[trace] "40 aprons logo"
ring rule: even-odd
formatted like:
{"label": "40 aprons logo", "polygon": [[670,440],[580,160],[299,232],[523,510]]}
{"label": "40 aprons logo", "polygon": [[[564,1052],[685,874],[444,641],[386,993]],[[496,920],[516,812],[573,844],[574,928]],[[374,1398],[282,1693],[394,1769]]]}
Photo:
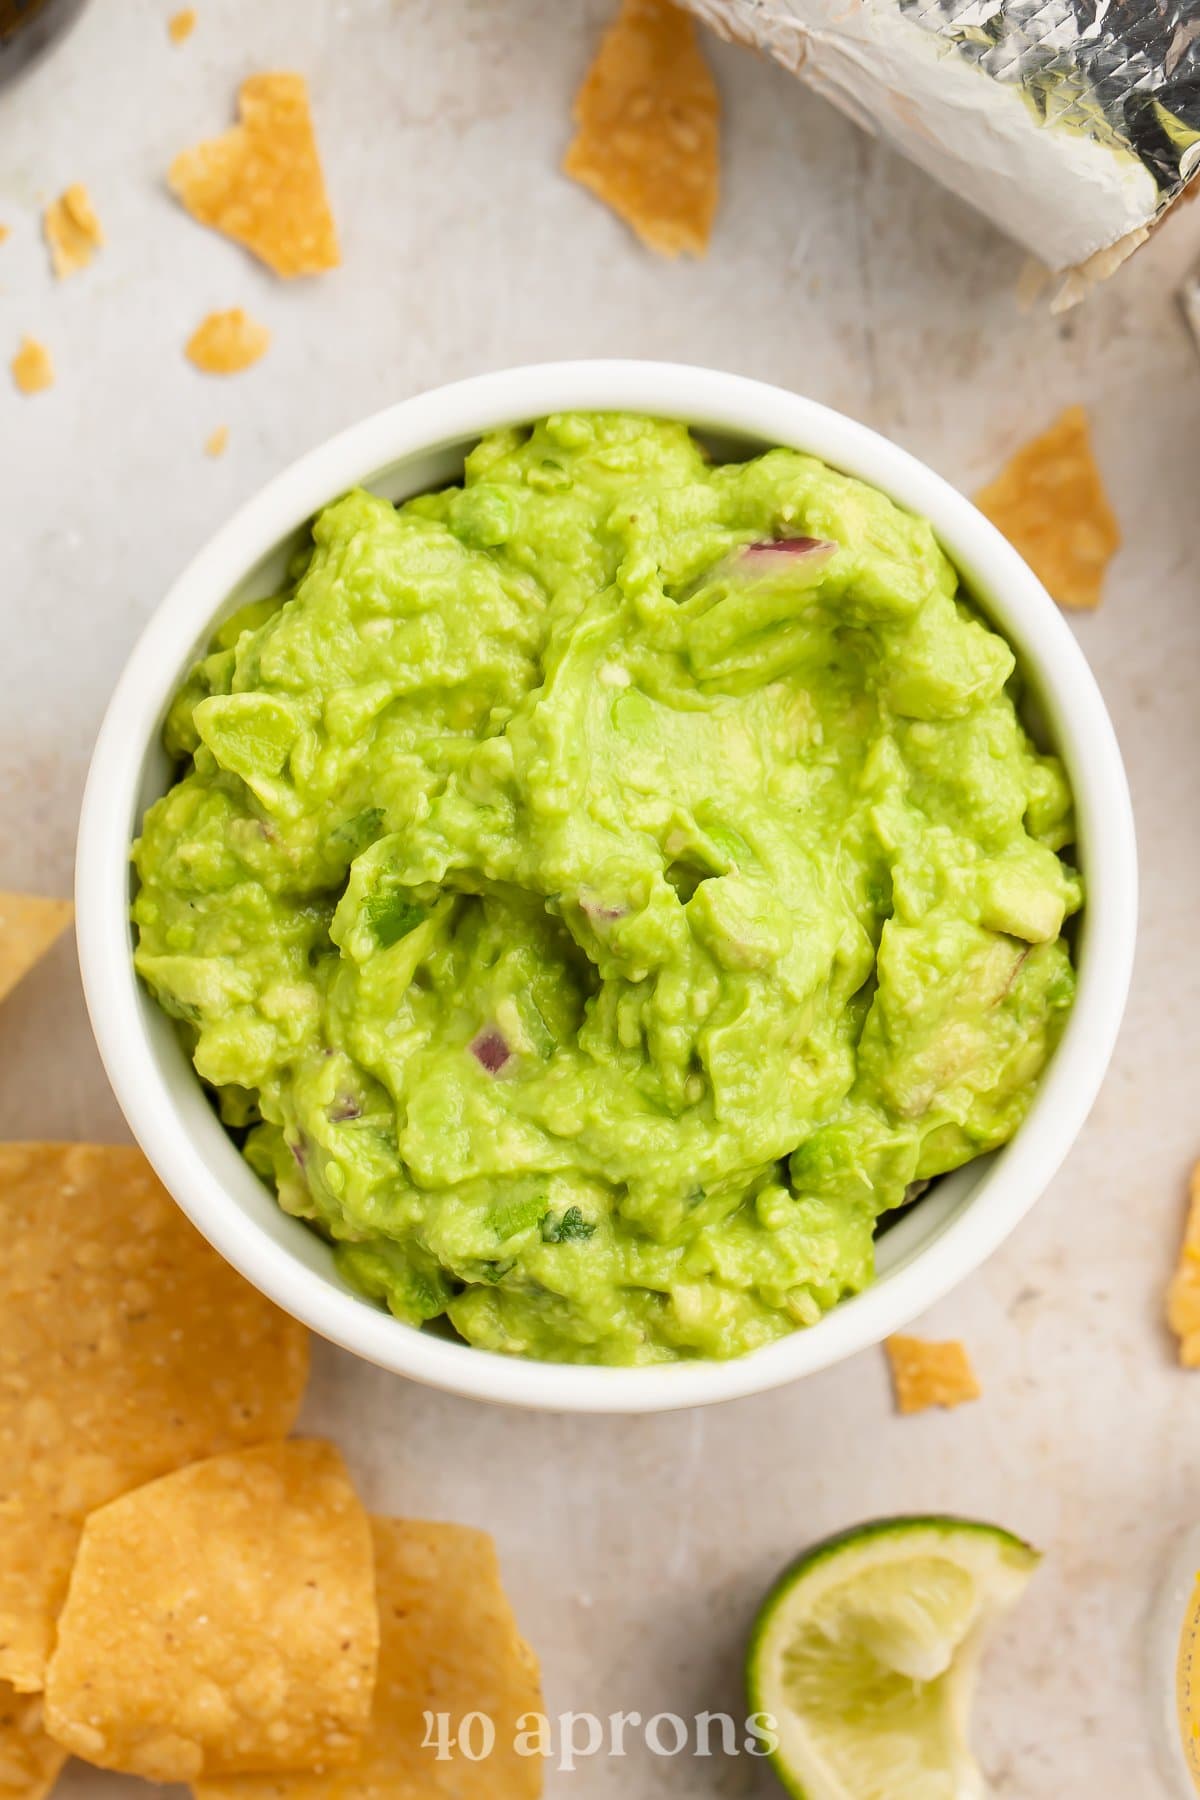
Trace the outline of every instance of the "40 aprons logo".
{"label": "40 aprons logo", "polygon": [[525,1712],[513,1722],[506,1742],[491,1715],[475,1710],[456,1717],[448,1712],[425,1711],[422,1745],[437,1762],[449,1762],[456,1758],[483,1763],[501,1748],[519,1756],[545,1758],[560,1772],[572,1773],[580,1760],[598,1756],[623,1757],[641,1748],[656,1756],[733,1757],[743,1754],[760,1757],[771,1755],[778,1747],[777,1721],[770,1713],[753,1713],[740,1723],[727,1713],[703,1711],[690,1719],[665,1711],[644,1718],[640,1712],[616,1712],[606,1715],[569,1711],[553,1717],[539,1712]]}

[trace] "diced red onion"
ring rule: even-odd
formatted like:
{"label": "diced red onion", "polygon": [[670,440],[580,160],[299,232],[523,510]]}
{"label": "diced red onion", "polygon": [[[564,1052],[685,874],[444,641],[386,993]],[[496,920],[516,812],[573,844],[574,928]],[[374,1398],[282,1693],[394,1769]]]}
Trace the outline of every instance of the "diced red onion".
{"label": "diced red onion", "polygon": [[765,573],[776,568],[781,572],[798,561],[825,561],[839,550],[839,545],[831,540],[803,536],[801,537],[766,540],[746,545],[735,555],[735,563],[750,567],[757,572]]}
{"label": "diced red onion", "polygon": [[498,1073],[509,1060],[511,1053],[506,1041],[500,1032],[494,1027],[488,1027],[479,1033],[470,1046],[471,1052],[486,1071],[493,1074]]}

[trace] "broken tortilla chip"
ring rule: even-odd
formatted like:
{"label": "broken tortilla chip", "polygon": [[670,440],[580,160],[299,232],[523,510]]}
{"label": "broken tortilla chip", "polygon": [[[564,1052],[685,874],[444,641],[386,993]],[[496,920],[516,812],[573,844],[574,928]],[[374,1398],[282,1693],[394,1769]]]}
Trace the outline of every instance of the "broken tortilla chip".
{"label": "broken tortilla chip", "polygon": [[670,258],[684,252],[699,256],[707,249],[719,193],[719,96],[699,46],[693,18],[667,0],[624,0],[616,20],[608,30],[574,103],[577,131],[564,160],[563,170],[612,208],[650,248]]}
{"label": "broken tortilla chip", "polygon": [[44,211],[43,228],[55,277],[62,279],[86,267],[104,241],[103,233],[87,190],[82,184],[73,184]]}
{"label": "broken tortilla chip", "polygon": [[0,223],[0,243],[5,242],[10,234],[10,228]]}
{"label": "broken tortilla chip", "polygon": [[178,45],[186,41],[195,29],[197,18],[194,8],[185,8],[171,15],[168,21],[168,34],[172,43]]}
{"label": "broken tortilla chip", "polygon": [[[520,1634],[502,1586],[493,1541],[483,1532],[456,1525],[372,1519],[380,1632],[378,1678],[371,1724],[356,1765],[322,1772],[197,1782],[195,1800],[423,1800],[536,1800],[542,1789],[543,1756],[520,1750],[522,1715],[543,1709],[536,1658]],[[427,1727],[428,1713],[447,1713],[457,1727],[467,1714],[481,1715],[494,1728],[494,1746],[480,1761],[471,1761],[457,1745],[440,1761]]]}
{"label": "broken tortilla chip", "polygon": [[1167,1291],[1167,1319],[1171,1330],[1179,1340],[1179,1362],[1186,1368],[1200,1367],[1200,1162],[1193,1170],[1190,1182],[1189,1204],[1184,1234],[1176,1267]]}
{"label": "broken tortilla chip", "polygon": [[1092,452],[1087,414],[1082,406],[1069,407],[1048,430],[1019,450],[995,479],[975,495],[975,503],[1019,551],[1053,597],[1065,609],[1091,609],[1099,604],[1107,564],[1121,543],[1120,532]]}
{"label": "broken tortilla chip", "polygon": [[186,354],[191,362],[203,372],[211,374],[227,374],[239,372],[257,362],[266,352],[270,343],[270,333],[265,327],[255,322],[239,307],[228,311],[209,314],[192,335],[186,346]]}
{"label": "broken tortilla chip", "polygon": [[204,448],[207,455],[214,458],[222,455],[228,446],[229,436],[229,427],[222,425],[214,429],[205,442]]}
{"label": "broken tortilla chip", "polygon": [[22,393],[29,395],[42,391],[54,384],[54,370],[50,353],[44,344],[27,335],[9,365],[15,384]]}
{"label": "broken tortilla chip", "polygon": [[0,1677],[24,1692],[40,1687],[82,1522],[87,1513],[143,1482],[198,1458],[283,1436],[295,1419],[308,1375],[308,1334],[236,1274],[183,1217],[136,1148],[109,1146],[27,1143],[0,1145],[0,1227],[7,1250],[0,1262]]}
{"label": "broken tortilla chip", "polygon": [[71,921],[73,909],[69,901],[45,898],[32,895],[0,892],[0,1000],[4,999],[20,980],[49,949]]}
{"label": "broken tortilla chip", "polygon": [[898,1334],[887,1338],[884,1345],[890,1364],[897,1408],[903,1414],[912,1414],[934,1406],[949,1408],[979,1398],[981,1391],[964,1345],[959,1341],[935,1342]]}
{"label": "broken tortilla chip", "polygon": [[46,1678],[45,1728],[62,1746],[100,1766],[162,1782],[193,1780],[201,1775],[327,1766],[353,1758],[371,1712],[379,1634],[370,1525],[338,1451],[329,1443],[293,1439],[196,1463],[136,1489],[91,1514],[85,1523]]}
{"label": "broken tortilla chip", "polygon": [[335,226],[326,193],[303,76],[279,71],[250,77],[239,89],[240,123],[222,136],[177,155],[167,175],[171,189],[195,219],[242,244],[283,278],[314,274],[335,267],[340,260]]}
{"label": "broken tortilla chip", "polygon": [[42,1698],[40,1694],[18,1695],[8,1684],[0,1683],[0,1800],[42,1800],[53,1785],[66,1758],[66,1751],[48,1737],[42,1724]]}

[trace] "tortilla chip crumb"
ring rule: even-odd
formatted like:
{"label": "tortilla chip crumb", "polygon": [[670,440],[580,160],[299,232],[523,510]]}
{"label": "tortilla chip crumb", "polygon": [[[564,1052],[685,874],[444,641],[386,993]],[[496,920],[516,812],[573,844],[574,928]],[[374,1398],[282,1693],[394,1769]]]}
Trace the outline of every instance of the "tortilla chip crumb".
{"label": "tortilla chip crumb", "polygon": [[228,445],[229,437],[229,427],[222,425],[215,429],[205,441],[204,449],[206,454],[211,457],[217,457],[223,454]]}
{"label": "tortilla chip crumb", "polygon": [[181,44],[189,38],[194,30],[197,22],[195,9],[189,7],[181,10],[171,16],[168,22],[168,32],[171,42],[176,45]]}
{"label": "tortilla chip crumb", "polygon": [[1200,1162],[1191,1175],[1189,1205],[1184,1234],[1175,1271],[1168,1286],[1166,1311],[1169,1327],[1179,1340],[1179,1362],[1185,1368],[1200,1367]]}
{"label": "tortilla chip crumb", "polygon": [[208,315],[192,335],[186,346],[186,355],[199,370],[211,374],[229,374],[241,371],[255,363],[265,354],[271,340],[268,329],[254,321],[239,307],[227,311]]}
{"label": "tortilla chip crumb", "polygon": [[1015,295],[1018,310],[1023,313],[1029,313],[1043,301],[1047,290],[1053,278],[1052,272],[1037,258],[1029,256],[1024,261],[1017,280]]}
{"label": "tortilla chip crumb", "polygon": [[976,494],[975,503],[1019,551],[1062,608],[1093,609],[1099,604],[1107,564],[1121,543],[1121,534],[1093,454],[1087,414],[1081,405],[1067,408],[1049,429],[1019,450],[995,479]]}
{"label": "tortilla chip crumb", "polygon": [[55,276],[62,279],[85,268],[91,261],[96,251],[104,242],[104,236],[86,187],[78,183],[71,186],[44,211],[43,227]]}
{"label": "tortilla chip crumb", "polygon": [[74,917],[71,901],[16,893],[0,893],[0,1001],[4,998],[51,947]]}
{"label": "tortilla chip crumb", "polygon": [[220,137],[200,144],[174,158],[167,177],[172,191],[196,220],[242,244],[283,278],[312,274],[337,266],[340,260],[336,231],[324,183],[304,78],[295,73],[275,72],[251,76],[239,89],[240,123]]}
{"label": "tortilla chip crumb", "polygon": [[6,241],[10,234],[10,228],[0,223],[0,243]]}
{"label": "tortilla chip crumb", "polygon": [[30,395],[51,387],[55,378],[52,360],[47,347],[39,341],[27,336],[11,361],[10,368],[16,386],[24,394]]}
{"label": "tortilla chip crumb", "polygon": [[701,51],[693,19],[667,0],[622,0],[621,12],[605,36],[576,99],[573,114],[578,129],[564,159],[563,170],[607,203],[651,249],[670,258],[684,252],[700,257],[707,248],[719,195],[719,96]]}
{"label": "tortilla chip crumb", "polygon": [[897,1408],[901,1414],[912,1414],[934,1406],[949,1408],[979,1398],[981,1390],[964,1345],[959,1341],[934,1342],[904,1335],[892,1335],[884,1345],[890,1364]]}

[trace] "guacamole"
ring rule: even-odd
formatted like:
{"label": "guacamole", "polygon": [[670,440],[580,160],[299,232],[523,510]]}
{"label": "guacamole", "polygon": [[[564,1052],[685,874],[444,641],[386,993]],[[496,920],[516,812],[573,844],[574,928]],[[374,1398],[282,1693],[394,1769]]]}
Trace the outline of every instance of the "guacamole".
{"label": "guacamole", "polygon": [[813,1321],[870,1280],[877,1223],[920,1183],[1007,1141],[1020,1121],[1072,1003],[1075,977],[1062,925],[1081,901],[1080,879],[1060,854],[1073,838],[1071,798],[1060,762],[1035,748],[1021,722],[1012,650],[976,613],[928,524],[810,456],[783,450],[717,465],[683,426],[630,416],[565,415],[487,436],[467,458],[463,483],[401,504],[355,491],[323,510],[283,592],[236,613],[176,697],[165,730],[179,779],[149,811],[136,850],[137,969],[181,1029],[225,1122],[282,1205],[326,1236],[345,1279],[413,1325],[440,1319],[471,1344],[529,1357],[618,1364],[736,1355]]}

